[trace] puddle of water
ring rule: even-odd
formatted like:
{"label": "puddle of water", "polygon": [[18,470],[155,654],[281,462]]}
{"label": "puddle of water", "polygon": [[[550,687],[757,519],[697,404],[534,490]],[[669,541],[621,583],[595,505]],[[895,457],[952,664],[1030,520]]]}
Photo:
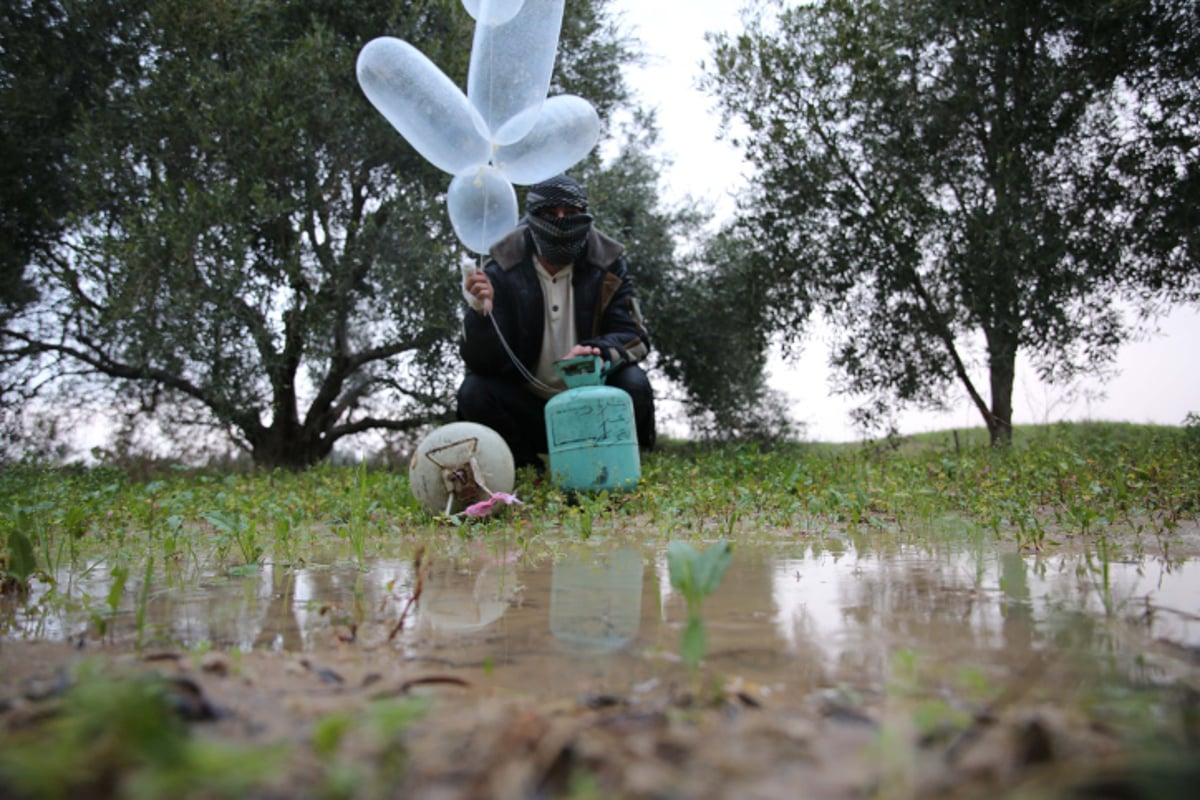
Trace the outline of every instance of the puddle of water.
{"label": "puddle of water", "polygon": [[[898,546],[868,551],[847,543],[812,542],[780,547],[736,546],[733,562],[719,589],[705,601],[709,670],[748,681],[768,694],[805,696],[818,689],[842,685],[870,691],[894,679],[897,652],[912,652],[931,663],[1015,675],[1034,661],[1067,648],[1140,665],[1139,680],[1169,677],[1170,664],[1154,665],[1146,656],[1157,641],[1193,656],[1200,648],[1200,562],[1115,562],[1105,570],[1082,554],[1036,558],[986,547],[939,548]],[[606,686],[639,687],[686,680],[676,654],[686,613],[683,601],[671,588],[663,552],[620,545],[569,545],[557,559],[529,565],[517,555],[475,542],[464,554],[432,560],[418,604],[393,639],[389,637],[417,582],[409,559],[379,559],[365,571],[343,565],[286,570],[268,565],[251,575],[209,578],[193,586],[159,585],[150,592],[143,607],[142,642],[147,649],[180,647],[263,648],[321,654],[353,648],[434,667],[472,671],[500,689],[545,698],[594,691]],[[10,610],[10,638],[62,640],[84,633],[112,584],[108,570],[99,567],[71,580],[69,602],[42,594],[25,610]],[[110,634],[117,643],[135,641],[139,609],[126,604],[110,622]]]}

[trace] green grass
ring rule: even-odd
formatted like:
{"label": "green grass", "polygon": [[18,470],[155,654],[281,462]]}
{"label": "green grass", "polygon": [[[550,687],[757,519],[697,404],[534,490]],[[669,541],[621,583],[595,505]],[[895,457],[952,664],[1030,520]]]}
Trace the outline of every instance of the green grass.
{"label": "green grass", "polygon": [[283,763],[285,753],[279,748],[250,748],[192,737],[177,709],[181,702],[172,683],[153,676],[117,678],[105,675],[89,663],[82,664],[56,712],[44,724],[0,732],[0,780],[16,797],[43,798],[92,797],[180,797],[243,798],[250,789],[264,784]]}
{"label": "green grass", "polygon": [[[527,504],[499,519],[454,530],[452,536],[487,536],[499,527],[513,528],[521,541],[546,540],[550,534],[586,536],[607,519],[631,523],[643,538],[740,539],[765,531],[799,536],[825,530],[910,530],[949,516],[1025,546],[1046,547],[1062,536],[1094,536],[1117,528],[1134,533],[1166,534],[1200,510],[1200,428],[1085,424],[1017,428],[1009,450],[989,448],[981,431],[940,432],[902,440],[860,444],[704,445],[671,442],[643,460],[643,481],[635,492],[574,502],[531,473],[520,474],[516,492]],[[303,473],[265,472],[226,474],[176,469],[149,479],[135,479],[115,468],[84,469],[21,464],[0,471],[0,542],[6,546],[0,568],[9,588],[33,579],[52,580],[64,566],[98,554],[140,576],[148,558],[175,572],[252,568],[263,560],[283,565],[308,560],[317,546],[342,545],[347,559],[363,564],[384,544],[450,535],[447,527],[427,515],[410,495],[406,474],[355,467],[322,466]]]}

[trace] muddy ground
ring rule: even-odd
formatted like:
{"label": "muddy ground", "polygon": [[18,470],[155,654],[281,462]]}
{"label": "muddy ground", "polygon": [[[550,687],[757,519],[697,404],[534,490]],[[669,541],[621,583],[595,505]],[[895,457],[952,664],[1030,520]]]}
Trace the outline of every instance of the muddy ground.
{"label": "muddy ground", "polygon": [[[141,650],[80,633],[63,642],[9,637],[0,642],[0,723],[6,735],[26,741],[60,718],[79,664],[125,679],[149,675],[165,680],[172,708],[195,738],[253,749],[289,744],[272,776],[252,793],[260,797],[538,798],[543,797],[710,798],[1012,797],[1145,798],[1193,797],[1200,777],[1200,655],[1187,642],[1147,640],[1145,659],[1156,664],[1152,680],[1129,679],[1121,691],[1145,694],[1153,728],[1131,730],[1080,697],[1081,661],[1040,640],[1008,662],[982,651],[972,660],[993,679],[990,690],[971,698],[932,685],[903,690],[854,664],[808,676],[805,658],[717,634],[700,675],[689,674],[669,647],[647,647],[644,638],[618,655],[578,653],[538,670],[548,645],[523,638],[519,620],[539,612],[538,591],[509,594],[504,640],[485,631],[461,645],[416,626],[401,646],[392,639],[393,619],[376,616],[350,628],[328,620],[303,647],[182,649],[154,644]],[[413,722],[386,731],[368,724],[373,708],[410,701],[424,709]],[[313,744],[322,720],[349,719],[334,748]],[[955,712],[931,723],[923,716],[932,699]],[[83,783],[84,793],[120,793],[120,781],[103,785]],[[736,628],[739,617],[714,614],[714,624]],[[212,796],[197,773],[194,797]],[[1181,539],[1193,547],[1200,538],[1194,529]],[[18,796],[11,787],[0,787],[0,796]]]}

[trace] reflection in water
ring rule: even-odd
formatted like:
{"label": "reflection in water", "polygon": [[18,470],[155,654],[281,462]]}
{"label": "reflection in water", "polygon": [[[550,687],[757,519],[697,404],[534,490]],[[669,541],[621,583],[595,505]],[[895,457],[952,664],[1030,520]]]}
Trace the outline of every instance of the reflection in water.
{"label": "reflection in water", "polygon": [[607,556],[577,553],[553,565],[550,600],[550,632],[572,652],[578,654],[589,654],[615,651],[627,645],[637,637],[640,621],[643,574],[643,563],[640,555],[631,549],[620,549]]}
{"label": "reflection in water", "polygon": [[[703,607],[710,638],[708,664],[712,670],[800,693],[822,686],[884,682],[897,650],[917,651],[946,662],[1019,670],[1039,653],[1063,647],[1063,620],[1072,619],[1073,645],[1137,656],[1161,640],[1187,651],[1200,647],[1199,562],[1111,562],[1102,578],[1083,554],[1030,556],[964,541],[873,549],[866,539],[856,545],[830,537],[766,548],[739,543],[724,581]],[[558,563],[522,564],[483,545],[467,556],[435,559],[418,606],[392,645],[417,658],[433,648],[449,663],[488,661],[517,668],[495,678],[549,692],[557,673],[605,678],[596,669],[628,669],[643,680],[660,675],[665,660],[649,657],[676,653],[685,612],[683,600],[671,590],[661,550],[586,548]],[[291,570],[267,565],[248,575],[209,575],[200,583],[158,573],[144,604],[146,646],[270,648],[306,652],[336,646],[335,619],[353,619],[384,638],[416,583],[410,560],[380,560],[364,571],[348,564]],[[128,587],[117,615],[108,614],[104,601],[112,581],[110,568],[97,564],[78,576],[59,576],[59,589],[41,588],[29,604],[0,618],[6,636],[59,640],[85,633],[96,613],[104,613],[115,641],[135,642],[139,599]],[[613,653],[585,669],[573,654]]]}
{"label": "reflection in water", "polygon": [[1003,596],[1000,606],[1000,612],[1003,619],[1003,632],[1005,646],[1020,652],[1027,652],[1032,648],[1033,628],[1033,609],[1028,577],[1028,566],[1024,558],[1017,552],[1010,552],[1000,555],[1000,586]]}
{"label": "reflection in water", "polygon": [[503,558],[474,568],[465,567],[449,561],[435,562],[426,580],[420,607],[420,619],[435,631],[447,633],[466,633],[478,631],[498,621],[505,613],[519,588],[515,568]]}
{"label": "reflection in water", "polygon": [[835,560],[822,556],[812,559],[782,559],[775,562],[774,595],[778,611],[775,621],[779,634],[790,650],[802,656],[817,677],[817,685],[877,683],[888,681],[895,655],[899,650],[927,654],[939,661],[998,665],[1015,669],[1023,668],[1030,655],[1031,619],[1010,614],[1012,600],[999,589],[998,561],[993,557],[980,574],[976,553],[941,553],[936,556],[902,549],[882,555],[851,550]]}

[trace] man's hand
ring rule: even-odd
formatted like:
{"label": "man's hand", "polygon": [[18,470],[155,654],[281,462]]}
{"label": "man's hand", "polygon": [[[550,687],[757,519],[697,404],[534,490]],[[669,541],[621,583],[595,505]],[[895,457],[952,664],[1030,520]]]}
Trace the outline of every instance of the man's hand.
{"label": "man's hand", "polygon": [[482,309],[482,313],[489,314],[492,308],[492,300],[494,296],[494,290],[485,272],[481,270],[475,270],[465,275],[463,287],[465,292],[478,302],[471,304],[478,310]]}
{"label": "man's hand", "polygon": [[600,356],[601,352],[600,348],[581,345],[576,344],[565,356],[558,360],[565,360],[576,357],[588,355],[593,356]]}

